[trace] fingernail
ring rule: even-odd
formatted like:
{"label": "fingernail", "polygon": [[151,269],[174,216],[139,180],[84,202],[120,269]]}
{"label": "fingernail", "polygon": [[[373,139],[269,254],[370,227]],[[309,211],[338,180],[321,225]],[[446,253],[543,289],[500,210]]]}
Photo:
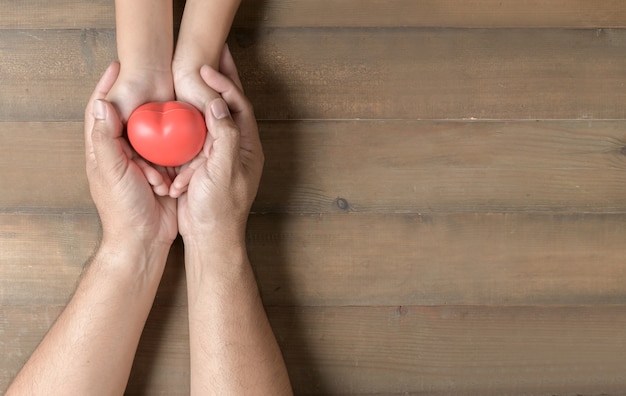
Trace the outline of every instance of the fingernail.
{"label": "fingernail", "polygon": [[93,104],[93,113],[96,120],[106,120],[107,114],[107,110],[106,103],[101,100],[95,100]]}
{"label": "fingernail", "polygon": [[212,101],[210,106],[213,114],[216,119],[222,119],[227,117],[230,115],[228,107],[226,103],[223,99],[219,98]]}

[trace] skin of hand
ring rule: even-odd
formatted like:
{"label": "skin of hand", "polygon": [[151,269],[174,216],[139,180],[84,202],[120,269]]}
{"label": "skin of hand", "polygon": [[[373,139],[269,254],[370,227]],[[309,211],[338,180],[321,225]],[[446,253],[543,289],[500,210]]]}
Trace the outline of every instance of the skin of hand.
{"label": "skin of hand", "polygon": [[128,70],[122,65],[122,70],[118,79],[108,94],[106,100],[113,104],[121,120],[125,125],[133,111],[138,107],[146,103],[153,102],[161,102],[170,101],[175,99],[172,73],[168,70],[151,70],[147,69],[137,70],[138,69]]}
{"label": "skin of hand", "polygon": [[[170,188],[170,195],[178,198],[178,220],[179,230],[184,239],[204,238],[217,230],[238,243],[243,241],[247,217],[257,192],[264,162],[264,158],[258,132],[258,128],[251,104],[244,95],[235,64],[227,46],[222,52],[220,68],[223,74],[206,65],[201,70],[203,82],[221,95],[224,99],[215,99],[208,104],[205,113],[209,133],[204,148],[196,158],[182,168]],[[224,122],[228,127],[214,128],[216,121]]]}
{"label": "skin of hand", "polygon": [[205,83],[223,97],[209,102],[205,109],[206,121],[210,135],[202,151],[177,177],[173,184],[188,185],[187,191],[174,188],[180,195],[178,199],[178,215],[179,229],[184,240],[189,322],[190,368],[190,395],[292,395],[288,373],[277,342],[263,307],[253,271],[247,256],[245,241],[246,222],[259,185],[264,159],[256,121],[250,102],[245,98],[233,59],[226,48],[222,55],[220,69],[223,74],[208,66],[204,66],[200,73]]}
{"label": "skin of hand", "polygon": [[204,64],[218,70],[223,46],[231,27],[234,16],[240,4],[240,0],[221,0],[217,1],[195,0],[187,0],[179,33],[178,41],[172,62],[172,71],[177,99],[192,104],[202,112],[213,99],[219,98],[219,94],[205,84],[200,74],[200,69]]}
{"label": "skin of hand", "polygon": [[191,104],[203,112],[211,101],[220,97],[220,95],[208,86],[205,83],[201,75],[200,70],[201,66],[190,68],[184,70],[180,67],[174,70],[175,75],[174,80],[176,99]]}
{"label": "skin of hand", "polygon": [[[72,395],[123,394],[129,377],[135,352],[164,270],[170,246],[177,233],[176,201],[168,196],[156,197],[147,179],[153,178],[170,180],[164,169],[160,170],[164,175],[133,156],[127,142],[121,136],[122,127],[113,105],[103,100],[119,75],[119,64],[113,63],[107,70],[96,87],[85,112],[86,166],[91,192],[102,221],[103,237],[97,252],[86,267],[75,292],[70,301],[7,390],[7,395]],[[156,188],[167,192],[167,185],[160,185]]]}
{"label": "skin of hand", "polygon": [[98,84],[86,109],[85,122],[86,165],[91,194],[101,217],[103,232],[103,243],[112,240],[137,240],[147,246],[154,243],[171,244],[177,234],[177,218],[176,201],[168,195],[170,184],[174,174],[172,169],[152,166],[136,154],[122,134],[123,130],[122,124],[113,106],[104,99],[119,75],[119,63],[113,63],[107,70]]}

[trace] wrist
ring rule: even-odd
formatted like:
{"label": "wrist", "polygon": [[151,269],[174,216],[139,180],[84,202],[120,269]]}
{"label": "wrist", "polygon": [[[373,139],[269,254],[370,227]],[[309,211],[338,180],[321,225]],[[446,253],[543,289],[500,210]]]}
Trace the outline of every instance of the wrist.
{"label": "wrist", "polygon": [[169,235],[159,232],[155,234],[151,232],[143,233],[140,228],[134,228],[128,225],[112,227],[106,224],[103,219],[102,230],[102,236],[100,246],[101,248],[114,249],[120,250],[122,247],[125,251],[132,252],[140,252],[152,255],[165,251],[169,251],[176,237],[177,233],[174,235]]}
{"label": "wrist", "polygon": [[129,280],[134,284],[141,285],[144,283],[152,284],[159,281],[163,273],[171,245],[171,244],[158,242],[148,243],[139,242],[131,238],[123,240],[116,240],[104,238],[90,266],[97,266],[99,270],[116,277]]}
{"label": "wrist", "polygon": [[232,238],[221,236],[220,237],[200,238],[183,238],[185,249],[185,263],[190,278],[200,280],[207,276],[211,278],[216,277],[222,277],[234,272],[239,272],[243,265],[248,265],[247,253],[245,242],[243,237],[234,237]]}
{"label": "wrist", "polygon": [[208,65],[216,69],[219,67],[219,56],[216,60],[209,56],[202,56],[202,54],[192,51],[187,51],[179,50],[175,55],[171,65],[171,70],[175,81],[178,80],[187,78],[191,75],[200,75],[200,70],[204,65]]}
{"label": "wrist", "polygon": [[120,63],[120,74],[118,78],[123,81],[128,81],[146,84],[147,83],[154,84],[158,86],[166,85],[171,86],[173,81],[173,78],[171,64],[157,65],[159,64],[146,64],[134,62],[134,63],[126,62],[128,63]]}
{"label": "wrist", "polygon": [[190,230],[180,231],[185,246],[197,250],[207,250],[212,252],[216,252],[236,250],[241,248],[245,249],[245,234],[246,224],[241,225],[237,224],[226,224],[216,223],[214,224],[205,224],[200,228],[195,228]]}
{"label": "wrist", "polygon": [[185,60],[185,61],[175,59],[172,63],[172,77],[175,85],[179,84],[187,80],[191,79],[200,78],[200,70],[203,65],[198,61]]}
{"label": "wrist", "polygon": [[226,256],[234,252],[246,251],[244,232],[240,233],[212,232],[210,233],[194,234],[183,236],[183,240],[186,250],[199,253],[210,256]]}

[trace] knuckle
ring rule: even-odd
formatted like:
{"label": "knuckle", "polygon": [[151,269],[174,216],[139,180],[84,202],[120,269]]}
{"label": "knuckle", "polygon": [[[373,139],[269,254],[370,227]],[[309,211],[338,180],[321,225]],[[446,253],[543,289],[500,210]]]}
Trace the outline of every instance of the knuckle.
{"label": "knuckle", "polygon": [[229,121],[223,124],[222,125],[222,134],[232,139],[232,138],[236,138],[239,136],[240,132],[239,128],[231,121]]}
{"label": "knuckle", "polygon": [[106,139],[106,132],[104,128],[99,124],[101,123],[96,123],[93,128],[91,133],[92,141],[95,144],[101,143],[105,141]]}

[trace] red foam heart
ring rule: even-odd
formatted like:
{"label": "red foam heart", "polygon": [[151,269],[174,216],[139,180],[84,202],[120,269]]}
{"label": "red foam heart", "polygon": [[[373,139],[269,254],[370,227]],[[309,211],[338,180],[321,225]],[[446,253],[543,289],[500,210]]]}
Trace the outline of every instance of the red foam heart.
{"label": "red foam heart", "polygon": [[179,166],[193,159],[200,151],[204,144],[206,136],[206,126],[202,114],[191,104],[175,101],[155,102],[147,103],[137,108],[130,116],[127,125],[127,132],[129,141],[138,154],[154,164],[166,166]]}

